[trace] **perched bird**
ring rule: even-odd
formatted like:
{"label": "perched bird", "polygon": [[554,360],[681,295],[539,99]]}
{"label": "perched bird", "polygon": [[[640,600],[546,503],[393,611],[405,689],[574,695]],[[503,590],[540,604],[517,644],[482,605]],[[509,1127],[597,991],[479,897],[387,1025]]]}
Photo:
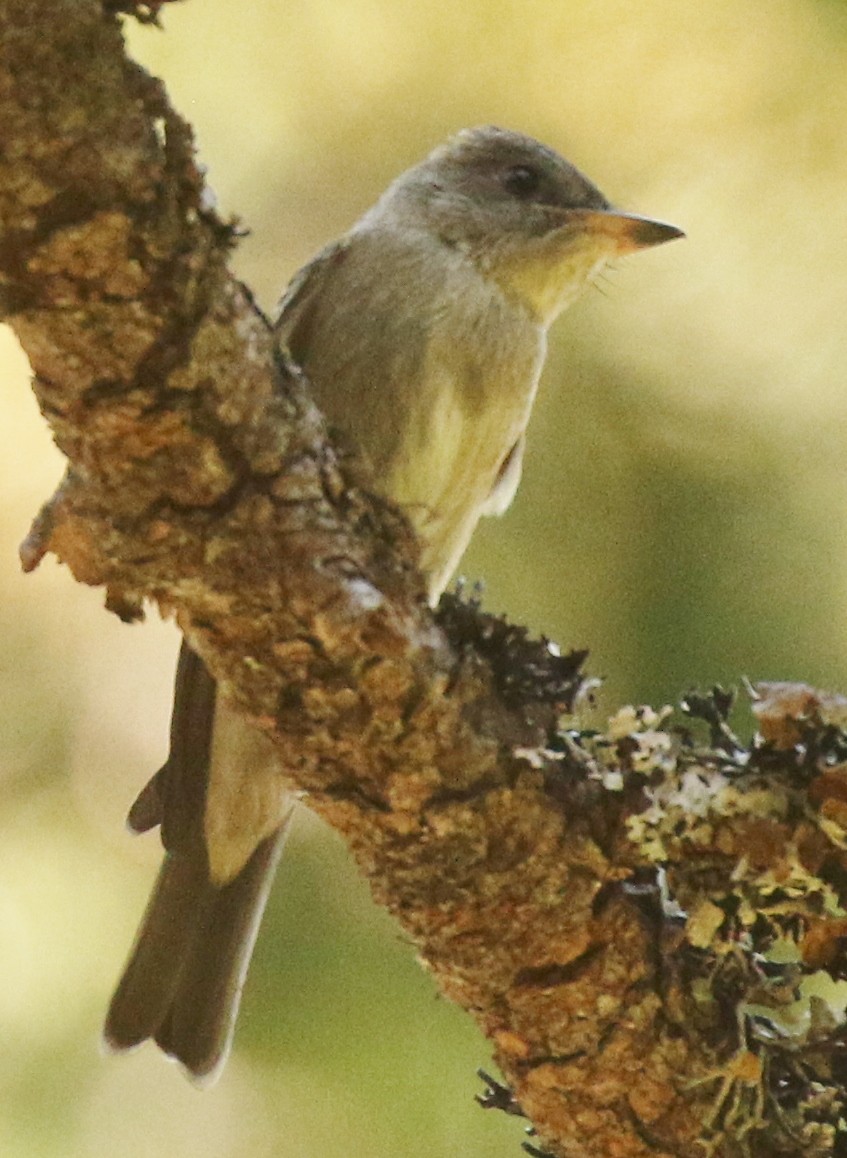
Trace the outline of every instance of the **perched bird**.
{"label": "perched bird", "polygon": [[[526,430],[545,354],[547,328],[611,259],[682,236],[679,228],[614,210],[595,186],[556,152],[526,135],[486,126],[460,132],[398,178],[344,237],[326,247],[296,275],[283,298],[276,326],[279,342],[302,368],[335,436],[354,453],[371,490],[403,508],[421,540],[421,564],[431,604],[437,603],[481,515],[503,513],[519,486]],[[133,805],[128,824],[138,832],[160,824],[166,855],[130,959],[109,1009],[104,1035],[111,1047],[124,1050],[150,1037],[198,1079],[216,1074],[229,1049],[243,981],[292,808],[281,782],[278,751],[231,710],[199,658],[184,643],[177,671],[169,759]]]}

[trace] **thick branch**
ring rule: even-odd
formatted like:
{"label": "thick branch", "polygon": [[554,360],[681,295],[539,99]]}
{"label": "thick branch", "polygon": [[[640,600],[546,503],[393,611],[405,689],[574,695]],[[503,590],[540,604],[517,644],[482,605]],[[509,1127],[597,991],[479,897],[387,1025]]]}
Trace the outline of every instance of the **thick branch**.
{"label": "thick branch", "polygon": [[[479,1019],[524,1111],[556,1154],[637,1156],[705,1153],[697,1140],[715,1100],[709,1084],[691,1085],[717,1053],[736,1057],[744,1044],[722,1026],[725,1009],[701,1010],[695,1026],[682,978],[662,960],[677,929],[657,899],[648,832],[640,846],[627,836],[626,817],[644,807],[645,770],[632,761],[643,746],[643,720],[607,743],[607,762],[578,738],[556,738],[557,712],[573,696],[575,671],[540,645],[449,600],[438,625],[425,607],[404,519],[349,486],[302,380],[276,356],[266,321],[225,267],[234,234],[211,210],[193,157],[189,130],[168,105],[159,83],[124,58],[118,23],[93,0],[0,0],[0,214],[4,230],[0,269],[5,314],[30,356],[38,399],[71,466],[65,482],[41,514],[23,550],[26,567],[50,549],[85,583],[105,585],[112,608],[131,618],[148,598],[176,617],[197,651],[253,720],[282,743],[292,781],[309,792],[310,803],[343,832],[376,895],[402,922],[444,990]],[[712,1151],[730,1153],[737,1142],[713,1123]],[[649,906],[625,881],[648,882]],[[690,855],[680,843],[662,858]]]}

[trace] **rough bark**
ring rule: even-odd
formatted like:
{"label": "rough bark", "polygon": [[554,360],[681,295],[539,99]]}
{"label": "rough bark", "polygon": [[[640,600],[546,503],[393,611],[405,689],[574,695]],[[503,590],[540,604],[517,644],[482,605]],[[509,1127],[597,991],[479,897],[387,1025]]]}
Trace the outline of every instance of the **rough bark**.
{"label": "rough bark", "polygon": [[[21,553],[28,569],[51,550],[85,583],[105,586],[109,608],[133,619],[147,599],[176,620],[218,679],[231,688],[245,712],[281,744],[292,780],[344,835],[375,894],[398,918],[445,993],[474,1015],[488,1035],[512,1093],[492,1088],[486,1102],[526,1113],[538,1131],[532,1146],[559,1156],[804,1155],[837,1153],[842,1073],[840,1027],[813,1002],[803,1030],[784,1028],[775,1010],[793,1000],[803,977],[842,969],[845,805],[840,705],[806,690],[768,691],[759,706],[764,731],[746,751],[729,731],[719,694],[691,707],[712,729],[704,743],[645,712],[619,712],[605,737],[559,731],[559,715],[579,686],[576,665],[457,599],[446,599],[437,619],[425,607],[405,520],[351,486],[298,373],[275,353],[267,322],[226,266],[235,231],[216,217],[194,160],[190,130],[169,106],[161,85],[124,57],[117,7],[92,0],[0,0],[0,278],[3,312],[29,355],[39,402],[70,465],[65,481],[38,517]],[[777,936],[798,950],[787,966],[767,956]]]}

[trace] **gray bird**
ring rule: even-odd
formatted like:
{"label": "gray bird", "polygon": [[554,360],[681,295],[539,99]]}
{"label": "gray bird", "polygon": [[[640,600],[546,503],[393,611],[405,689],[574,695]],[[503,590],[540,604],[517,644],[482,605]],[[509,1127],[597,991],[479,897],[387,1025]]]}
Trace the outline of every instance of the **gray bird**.
{"label": "gray bird", "polygon": [[[548,327],[611,259],[680,237],[679,228],[615,210],[593,184],[553,150],[519,133],[486,126],[460,132],[396,180],[345,236],[325,248],[295,276],[282,300],[276,327],[280,344],[303,369],[336,438],[353,452],[371,490],[403,508],[421,540],[421,565],[431,605],[437,603],[481,516],[503,513],[514,497],[521,475],[525,433],[544,359]],[[108,1012],[104,1036],[111,1047],[126,1050],[151,1037],[197,1079],[214,1077],[226,1058],[252,948],[291,814],[276,747],[241,721],[197,656],[183,643],[177,673],[168,760],[132,806],[129,827],[140,832],[159,824],[166,854],[130,958]]]}

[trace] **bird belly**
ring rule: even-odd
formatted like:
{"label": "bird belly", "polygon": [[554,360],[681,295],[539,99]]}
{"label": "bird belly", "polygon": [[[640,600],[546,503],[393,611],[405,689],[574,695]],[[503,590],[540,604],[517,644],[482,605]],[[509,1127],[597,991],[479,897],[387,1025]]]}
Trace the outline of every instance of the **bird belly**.
{"label": "bird belly", "polygon": [[480,405],[469,404],[469,390],[443,365],[430,365],[424,378],[428,386],[421,396],[417,420],[408,425],[406,437],[394,458],[386,482],[385,493],[405,511],[421,540],[421,568],[427,576],[431,602],[436,602],[459,561],[481,515],[496,510],[499,514],[509,503],[491,507],[490,498],[504,464],[525,430],[534,396],[537,374],[530,369],[519,381],[496,384],[509,389],[499,390],[497,397],[482,398]]}

